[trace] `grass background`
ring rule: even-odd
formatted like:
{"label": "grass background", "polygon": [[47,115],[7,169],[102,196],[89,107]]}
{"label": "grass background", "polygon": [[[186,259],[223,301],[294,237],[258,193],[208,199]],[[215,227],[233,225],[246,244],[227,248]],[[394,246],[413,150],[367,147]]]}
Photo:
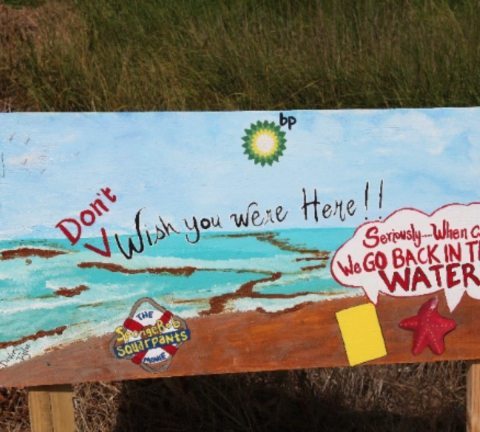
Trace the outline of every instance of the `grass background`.
{"label": "grass background", "polygon": [[[7,12],[0,28],[2,48],[0,56],[0,97],[13,98],[15,109],[48,111],[189,110],[266,110],[342,108],[461,106],[478,105],[480,100],[480,27],[478,23],[480,4],[477,0],[433,1],[422,0],[302,1],[274,0],[240,0],[229,2],[218,0],[138,0],[131,2],[120,0],[68,0],[61,2],[43,2],[39,8],[23,15],[36,16],[27,29],[13,23],[15,14]],[[22,0],[9,0],[15,6]]]}
{"label": "grass background", "polygon": [[[476,0],[338,0],[332,1],[240,0],[228,2],[217,0],[66,0],[62,1],[0,0],[0,111],[266,110],[467,106],[480,105],[480,2]],[[378,366],[167,379],[78,385],[74,388],[77,422],[81,431],[277,431],[328,430],[337,431],[453,431],[465,429],[465,362],[443,362],[434,364]],[[0,389],[0,431],[28,431],[28,411],[23,390]]]}

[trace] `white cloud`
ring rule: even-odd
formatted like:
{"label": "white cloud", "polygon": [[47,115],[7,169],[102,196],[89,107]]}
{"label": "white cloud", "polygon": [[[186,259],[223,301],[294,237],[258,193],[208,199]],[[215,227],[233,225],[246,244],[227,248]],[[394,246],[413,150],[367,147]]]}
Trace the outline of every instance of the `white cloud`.
{"label": "white cloud", "polygon": [[[270,167],[256,165],[243,154],[242,137],[245,129],[258,120],[278,121],[279,112],[200,113],[74,114],[1,115],[3,136],[10,136],[20,128],[23,133],[10,143],[0,141],[8,172],[6,178],[0,178],[0,230],[5,236],[29,230],[58,232],[53,228],[60,219],[77,215],[93,201],[101,187],[110,187],[118,197],[110,212],[98,220],[107,226],[129,229],[139,208],[146,207],[155,215],[168,215],[174,222],[195,214],[201,217],[240,211],[254,199],[265,208],[282,205],[291,209],[290,221],[293,225],[301,223],[300,207],[303,187],[317,190],[323,202],[354,197],[362,200],[366,180],[373,185],[384,179],[389,192],[385,206],[392,209],[411,203],[432,206],[457,196],[462,199],[478,200],[477,184],[480,180],[480,121],[480,110],[408,110],[298,111],[287,113],[297,117],[297,123],[290,132],[286,128],[287,148],[279,162]],[[25,146],[26,136],[33,138]]]}

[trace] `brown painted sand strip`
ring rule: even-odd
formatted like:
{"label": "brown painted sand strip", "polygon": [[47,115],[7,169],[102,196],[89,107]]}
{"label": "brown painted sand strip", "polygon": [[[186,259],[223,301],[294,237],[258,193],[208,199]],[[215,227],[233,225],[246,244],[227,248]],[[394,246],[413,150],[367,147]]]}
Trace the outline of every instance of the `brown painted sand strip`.
{"label": "brown painted sand strip", "polygon": [[16,341],[4,342],[0,342],[0,349],[4,349],[10,347],[14,347],[22,344],[28,341],[34,341],[38,339],[50,336],[57,335],[61,335],[67,328],[67,326],[62,326],[55,329],[46,331],[41,330],[32,335],[26,336]]}
{"label": "brown painted sand strip", "polygon": [[60,255],[66,254],[69,252],[50,249],[44,249],[28,247],[23,247],[15,249],[4,250],[0,252],[0,260],[9,260],[19,258],[26,258],[35,256],[48,259]]}
{"label": "brown painted sand strip", "polygon": [[60,288],[53,293],[58,296],[69,297],[73,297],[79,295],[83,292],[88,290],[90,289],[86,286],[84,285],[80,285],[74,288],[66,288],[64,287]]}
{"label": "brown painted sand strip", "polygon": [[83,262],[76,265],[80,268],[93,268],[104,269],[113,272],[117,272],[127,274],[138,274],[142,273],[157,274],[162,274],[166,273],[174,275],[178,275],[189,276],[193,274],[198,268],[188,266],[184,267],[176,268],[163,267],[153,268],[129,269],[117,264],[110,263],[94,262]]}
{"label": "brown painted sand strip", "polygon": [[[288,313],[267,314],[257,311],[227,313],[187,319],[192,338],[179,349],[167,371],[157,375],[150,374],[131,362],[114,358],[109,351],[109,343],[114,334],[114,329],[105,329],[105,336],[76,342],[52,352],[0,370],[0,386],[30,386],[46,384],[78,383],[88,381],[106,381],[160,377],[260,371],[339,366],[348,366],[347,359],[335,313],[343,309],[367,303],[365,296],[347,298],[316,302],[293,309]],[[437,293],[441,300],[439,313],[457,321],[457,328],[445,338],[445,352],[441,355],[434,355],[428,347],[419,356],[412,356],[411,352],[413,337],[412,333],[399,328],[398,324],[402,319],[415,315],[421,305],[432,296],[421,298],[395,298],[382,295],[376,309],[385,339],[388,355],[367,364],[378,364],[480,359],[480,346],[476,340],[480,327],[480,322],[477,318],[479,302],[466,296],[454,312],[449,313],[442,293]],[[122,323],[129,311],[125,310],[123,314],[119,311],[118,324]]]}

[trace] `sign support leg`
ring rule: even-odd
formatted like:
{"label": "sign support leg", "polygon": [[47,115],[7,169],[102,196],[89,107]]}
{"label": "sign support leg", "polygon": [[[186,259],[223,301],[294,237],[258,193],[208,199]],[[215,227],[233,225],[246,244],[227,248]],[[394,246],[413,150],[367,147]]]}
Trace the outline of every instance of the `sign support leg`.
{"label": "sign support leg", "polygon": [[468,363],[467,378],[467,432],[480,432],[480,361],[472,361]]}
{"label": "sign support leg", "polygon": [[28,389],[28,401],[30,414],[31,428],[31,432],[75,432],[76,428],[74,414],[74,410],[71,385],[55,385],[53,386],[46,386],[32,387]]}

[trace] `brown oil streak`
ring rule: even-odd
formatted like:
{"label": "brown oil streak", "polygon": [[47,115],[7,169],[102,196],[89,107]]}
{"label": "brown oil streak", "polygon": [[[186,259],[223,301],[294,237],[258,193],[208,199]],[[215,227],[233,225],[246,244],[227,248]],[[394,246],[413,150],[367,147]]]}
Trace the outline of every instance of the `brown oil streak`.
{"label": "brown oil streak", "polygon": [[69,297],[73,297],[79,295],[83,292],[88,290],[90,289],[86,286],[84,285],[80,285],[74,288],[68,288],[64,287],[60,288],[53,293],[58,296]]}
{"label": "brown oil streak", "polygon": [[330,253],[328,252],[322,252],[326,254],[326,256],[314,257],[303,257],[297,258],[294,260],[298,262],[301,261],[309,261],[324,260],[328,260],[330,256]]}
{"label": "brown oil streak", "polygon": [[111,263],[93,262],[83,262],[76,265],[81,268],[93,268],[104,269],[113,272],[117,272],[127,274],[138,274],[142,273],[157,274],[161,274],[166,273],[174,275],[180,275],[189,276],[199,269],[189,266],[177,268],[162,267],[152,268],[130,269],[124,267],[120,265]]}
{"label": "brown oil streak", "polygon": [[175,304],[199,304],[208,303],[210,299],[211,298],[199,298],[201,299],[182,300],[172,300],[171,302]]}
{"label": "brown oil streak", "polygon": [[77,306],[77,308],[85,308],[90,307],[95,308],[100,306],[103,305],[103,302],[98,302],[94,303],[90,303]]}
{"label": "brown oil streak", "polygon": [[[302,295],[313,295],[321,297],[330,297],[332,293],[328,292],[305,292],[294,294],[287,295],[277,294],[267,294],[257,293],[253,292],[252,298],[293,298]],[[189,300],[171,300],[171,303],[176,304],[204,304],[210,302],[211,298],[207,297],[202,298]],[[345,291],[340,292],[336,291],[335,294],[339,296],[345,296],[352,293]],[[276,312],[267,312],[272,315],[275,314],[281,314],[284,310]],[[301,305],[306,304],[308,303],[301,303]],[[261,309],[260,307],[256,310]],[[82,305],[78,307],[83,307]]]}
{"label": "brown oil streak", "polygon": [[28,341],[35,341],[38,339],[50,336],[57,335],[62,335],[67,328],[67,326],[62,326],[55,329],[46,331],[41,330],[32,335],[26,336],[16,341],[4,342],[0,342],[0,349],[4,349],[10,347],[14,347],[22,344]]}
{"label": "brown oil streak", "polygon": [[326,267],[326,263],[322,263],[317,265],[311,266],[309,266],[301,267],[302,272],[303,271],[311,271],[317,269],[322,269]]}
{"label": "brown oil streak", "polygon": [[210,299],[210,309],[200,312],[201,317],[224,312],[226,305],[229,301],[241,298],[245,298],[284,299],[295,298],[311,294],[311,292],[303,292],[291,294],[265,294],[253,291],[256,284],[267,282],[272,282],[280,279],[282,276],[282,272],[274,272],[269,277],[251,281],[241,285],[239,289],[232,293],[228,293],[214,297]]}
{"label": "brown oil streak", "polygon": [[[253,291],[256,284],[266,282],[270,282],[278,280],[282,277],[282,272],[272,272],[269,277],[257,280],[250,281],[240,286],[239,289],[232,293],[228,293],[217,296],[210,299],[210,309],[200,312],[200,315],[205,316],[224,312],[226,306],[229,301],[241,298],[249,298],[286,299],[299,297],[315,293],[309,292],[303,292],[292,294],[265,294]],[[303,254],[313,255],[313,257],[305,257],[305,260],[328,260],[330,255],[329,251],[322,251],[315,249],[309,249],[291,244],[285,240],[279,240],[276,233],[272,232],[264,232],[260,233],[222,234],[214,236],[218,237],[236,238],[249,237],[255,238],[260,241],[267,242],[275,246],[284,251],[295,252]],[[307,272],[312,270],[326,267],[326,261],[318,265],[302,267],[301,270]]]}
{"label": "brown oil streak", "polygon": [[269,312],[264,309],[260,307],[256,309],[256,312],[260,312],[259,313],[271,315],[276,317],[279,316],[298,311],[303,308],[307,306],[311,305],[315,302],[308,301],[310,302],[304,302],[296,305],[290,308],[280,310],[280,311],[273,312]]}
{"label": "brown oil streak", "polygon": [[34,256],[48,259],[60,255],[67,254],[68,252],[49,249],[43,249],[28,247],[22,247],[17,249],[5,250],[0,252],[0,260],[9,260],[19,258],[26,258]]}
{"label": "brown oil streak", "polygon": [[315,249],[310,249],[299,246],[293,245],[285,240],[279,240],[277,237],[277,233],[271,232],[263,232],[259,233],[232,234],[218,235],[214,236],[217,237],[238,238],[247,237],[251,237],[255,238],[260,241],[267,242],[277,247],[282,250],[291,252],[295,252],[303,254],[311,254],[315,256],[311,259],[327,259],[330,255],[330,251],[322,251]]}

